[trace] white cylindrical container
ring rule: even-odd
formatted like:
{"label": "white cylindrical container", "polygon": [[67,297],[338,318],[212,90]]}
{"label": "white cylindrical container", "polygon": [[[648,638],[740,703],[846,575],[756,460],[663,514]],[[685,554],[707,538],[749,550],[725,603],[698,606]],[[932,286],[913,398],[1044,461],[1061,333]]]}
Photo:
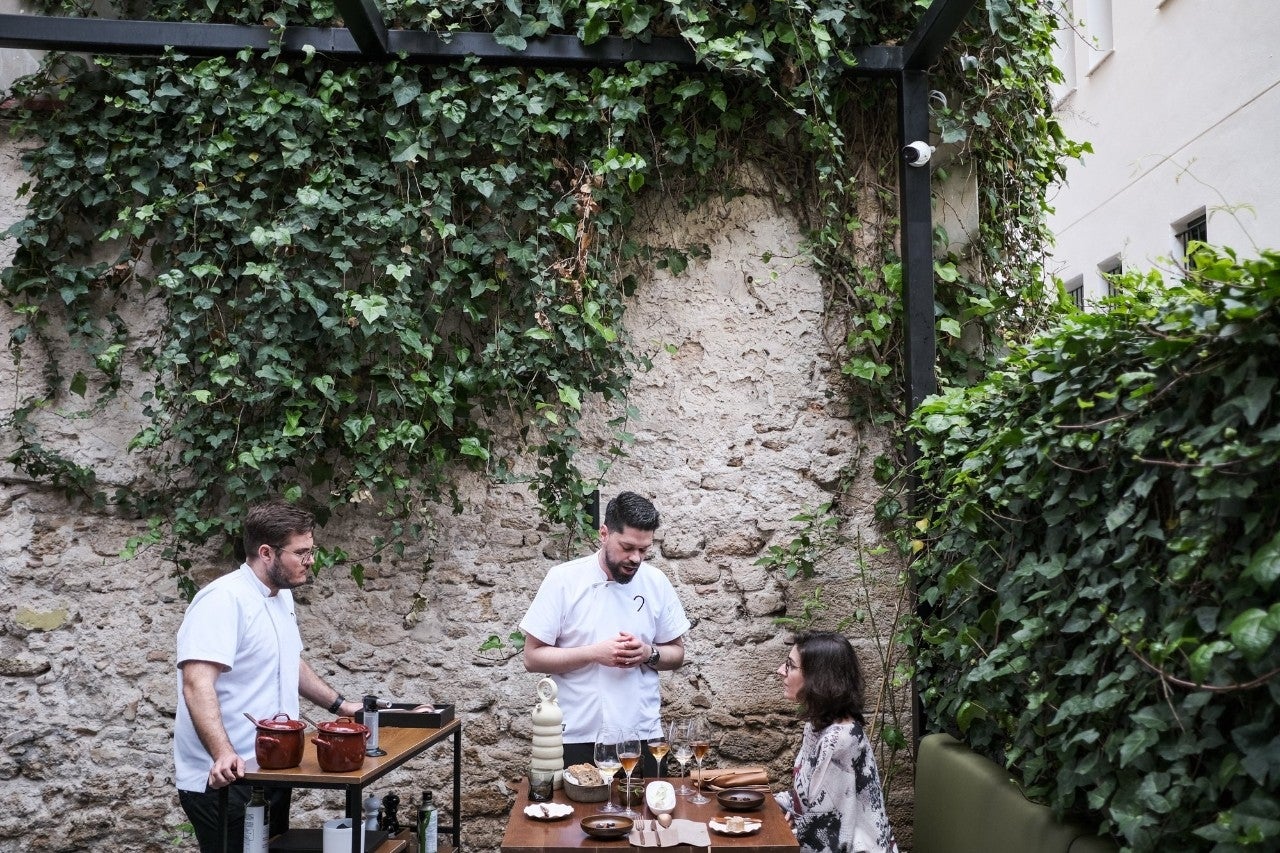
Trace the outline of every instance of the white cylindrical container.
{"label": "white cylindrical container", "polygon": [[[343,819],[326,821],[323,825],[322,838],[322,853],[351,853],[351,833],[352,821],[348,817]],[[361,831],[360,851],[364,851],[364,832]]]}

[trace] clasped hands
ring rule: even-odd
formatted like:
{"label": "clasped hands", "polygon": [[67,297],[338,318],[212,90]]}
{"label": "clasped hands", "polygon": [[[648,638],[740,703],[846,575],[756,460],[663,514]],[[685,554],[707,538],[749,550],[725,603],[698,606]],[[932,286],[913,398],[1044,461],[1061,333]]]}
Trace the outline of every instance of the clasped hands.
{"label": "clasped hands", "polygon": [[650,647],[640,639],[625,631],[621,631],[614,637],[597,644],[599,649],[597,661],[603,665],[621,668],[631,668],[642,665],[647,661],[651,653]]}

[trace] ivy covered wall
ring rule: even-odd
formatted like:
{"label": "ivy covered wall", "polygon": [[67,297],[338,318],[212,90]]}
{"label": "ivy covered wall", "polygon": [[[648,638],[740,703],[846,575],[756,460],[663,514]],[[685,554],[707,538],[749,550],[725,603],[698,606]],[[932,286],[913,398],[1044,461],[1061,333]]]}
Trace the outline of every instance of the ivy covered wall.
{"label": "ivy covered wall", "polygon": [[1280,499],[1274,474],[1280,452],[1280,414],[1277,410],[1280,255],[1246,259],[1202,247],[1188,276],[1131,273],[1098,313],[1076,315],[1014,353],[998,371],[970,389],[953,388],[922,406],[912,428],[922,447],[920,598],[926,609],[918,653],[923,700],[931,719],[1007,765],[1036,797],[1062,811],[1103,816],[1103,827],[1133,851],[1272,849],[1280,835],[1280,720],[1280,600]]}

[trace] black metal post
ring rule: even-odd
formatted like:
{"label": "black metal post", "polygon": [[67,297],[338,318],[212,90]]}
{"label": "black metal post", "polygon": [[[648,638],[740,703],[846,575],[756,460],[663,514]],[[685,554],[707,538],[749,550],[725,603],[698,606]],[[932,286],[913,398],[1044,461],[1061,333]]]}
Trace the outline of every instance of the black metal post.
{"label": "black metal post", "polygon": [[[903,156],[899,162],[899,179],[905,348],[906,412],[909,416],[923,399],[937,390],[935,371],[936,351],[932,234],[930,169],[928,165],[909,165]],[[903,71],[898,79],[899,138],[904,149],[914,141],[929,143],[928,94],[928,75],[922,71]]]}

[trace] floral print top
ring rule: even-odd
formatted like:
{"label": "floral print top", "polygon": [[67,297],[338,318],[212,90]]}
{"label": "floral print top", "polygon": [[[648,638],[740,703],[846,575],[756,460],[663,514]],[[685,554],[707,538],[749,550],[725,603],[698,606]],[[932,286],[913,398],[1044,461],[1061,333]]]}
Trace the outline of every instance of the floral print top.
{"label": "floral print top", "polygon": [[776,793],[774,798],[789,816],[802,851],[806,853],[899,853],[887,816],[873,751],[862,726],[856,722],[831,724],[818,732],[806,723],[801,748],[795,760],[793,790]]}

